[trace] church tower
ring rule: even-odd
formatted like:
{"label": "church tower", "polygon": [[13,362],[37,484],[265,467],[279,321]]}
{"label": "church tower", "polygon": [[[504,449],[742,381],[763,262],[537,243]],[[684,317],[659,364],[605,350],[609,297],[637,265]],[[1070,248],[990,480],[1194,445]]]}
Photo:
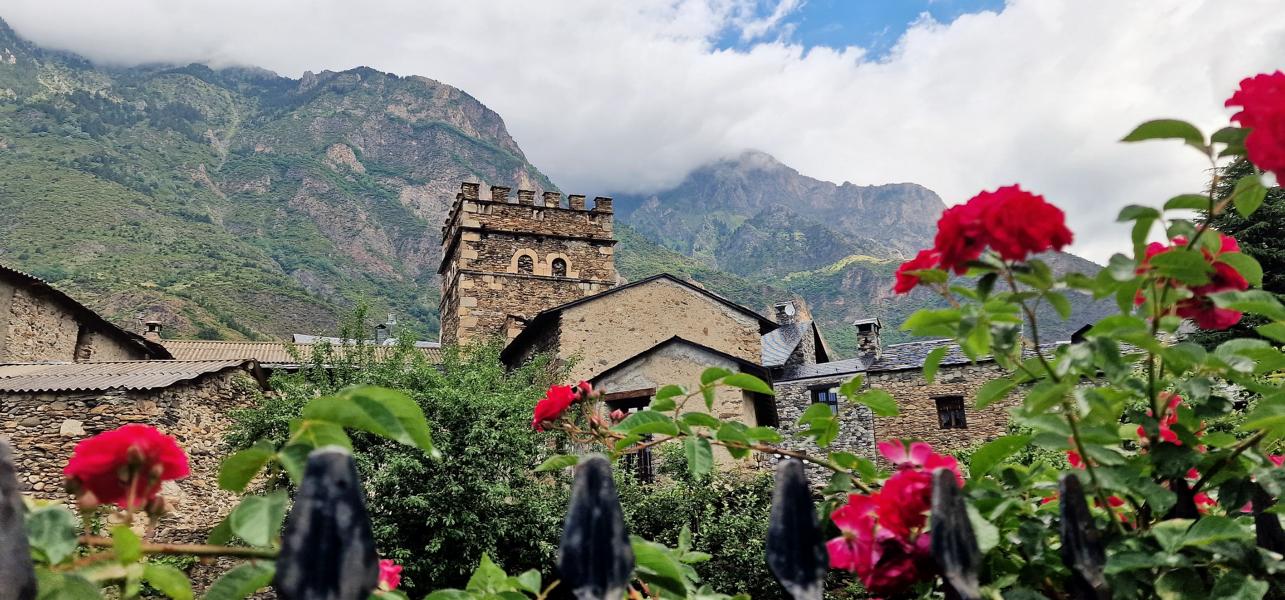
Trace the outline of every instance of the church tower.
{"label": "church tower", "polygon": [[510,188],[492,186],[489,199],[479,198],[479,183],[463,183],[442,230],[443,259],[438,271],[442,279],[441,318],[441,343],[447,345],[482,340],[499,334],[510,340],[524,328],[527,321],[539,312],[613,287],[617,280],[613,255],[614,249],[612,199],[596,197],[592,208],[586,209],[583,195],[569,195],[565,206],[558,192],[545,192],[537,204],[534,191],[518,190],[515,202],[509,198]]}

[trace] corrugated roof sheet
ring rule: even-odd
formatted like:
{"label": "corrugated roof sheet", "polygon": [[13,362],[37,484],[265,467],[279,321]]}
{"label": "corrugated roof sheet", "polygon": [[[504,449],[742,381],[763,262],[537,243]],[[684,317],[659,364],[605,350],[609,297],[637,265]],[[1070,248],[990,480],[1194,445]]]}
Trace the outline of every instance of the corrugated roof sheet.
{"label": "corrugated roof sheet", "polygon": [[195,379],[201,376],[251,364],[250,360],[212,360],[194,361],[172,360],[144,360],[136,361],[75,363],[19,364],[0,365],[0,392],[105,391],[115,389],[143,390],[167,387],[177,382]]}
{"label": "corrugated roof sheet", "polygon": [[[282,342],[211,341],[201,340],[164,340],[163,344],[177,360],[213,360],[254,359],[264,366],[275,367],[294,365],[310,360],[314,345]],[[425,356],[428,361],[435,364],[442,362],[441,350],[437,347],[417,347]],[[396,350],[392,347],[382,346],[373,348],[378,358]],[[349,346],[334,345],[331,350],[338,352]],[[298,358],[291,353],[291,348],[297,352]]]}

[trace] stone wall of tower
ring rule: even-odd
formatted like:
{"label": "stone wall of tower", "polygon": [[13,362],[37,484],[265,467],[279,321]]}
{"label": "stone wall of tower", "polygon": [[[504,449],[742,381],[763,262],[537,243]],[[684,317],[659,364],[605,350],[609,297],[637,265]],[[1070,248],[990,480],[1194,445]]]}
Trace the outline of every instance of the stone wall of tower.
{"label": "stone wall of tower", "polygon": [[527,320],[541,311],[610,288],[616,284],[611,198],[596,198],[592,207],[586,207],[584,196],[571,195],[564,202],[560,194],[550,192],[537,199],[533,191],[519,190],[516,197],[510,196],[508,188],[492,187],[489,199],[481,199],[477,184],[463,183],[443,229],[443,261],[439,270],[443,287],[441,306],[442,342],[449,345],[500,335],[509,338],[518,335]]}

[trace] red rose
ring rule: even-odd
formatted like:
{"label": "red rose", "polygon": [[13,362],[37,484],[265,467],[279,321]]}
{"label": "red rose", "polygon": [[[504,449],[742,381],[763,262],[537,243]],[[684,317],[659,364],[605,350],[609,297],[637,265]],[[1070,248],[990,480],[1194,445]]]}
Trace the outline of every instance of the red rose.
{"label": "red rose", "polygon": [[378,591],[391,591],[396,590],[400,583],[400,577],[403,567],[396,564],[392,559],[380,559],[379,564]]}
{"label": "red rose", "polygon": [[[1202,329],[1223,330],[1235,325],[1243,315],[1240,311],[1217,307],[1208,296],[1215,293],[1229,291],[1246,291],[1249,287],[1248,281],[1235,268],[1219,259],[1224,253],[1239,252],[1238,242],[1232,237],[1219,232],[1219,248],[1217,253],[1201,248],[1202,255],[1214,270],[1208,283],[1190,288],[1193,297],[1181,300],[1175,306],[1175,312],[1183,318],[1192,320]],[[1148,245],[1143,260],[1136,271],[1142,275],[1151,268],[1150,262],[1155,256],[1188,246],[1189,242],[1185,237],[1179,236],[1172,239],[1169,246],[1154,242]],[[1135,305],[1142,305],[1146,299],[1140,289],[1135,295]],[[1180,287],[1181,282],[1171,281],[1171,286]]]}
{"label": "red rose", "polygon": [[964,204],[951,207],[944,211],[938,222],[938,230],[934,240],[934,248],[940,255],[940,267],[961,274],[967,270],[966,263],[977,259],[985,249],[986,245],[982,220],[984,206],[991,198],[984,192]]}
{"label": "red rose", "polygon": [[531,425],[538,431],[543,431],[543,423],[553,421],[559,418],[562,414],[576,399],[576,393],[571,386],[563,386],[553,385],[546,391],[546,396],[537,403],[534,409],[534,417]]}
{"label": "red rose", "polygon": [[940,261],[940,254],[934,250],[926,249],[920,251],[915,258],[900,265],[895,274],[896,281],[893,291],[897,294],[905,294],[914,289],[920,282],[919,276],[911,273],[912,272],[936,268]]}
{"label": "red rose", "polygon": [[182,479],[190,474],[187,457],[174,439],[149,426],[138,424],[130,424],[80,441],[75,447],[72,456],[64,470],[64,475],[78,495],[92,494],[97,503],[115,504],[127,510],[139,510],[150,504],[159,492],[162,481]]}
{"label": "red rose", "polygon": [[1030,255],[1053,250],[1060,250],[1072,242],[1073,234],[1065,225],[1065,215],[1063,211],[1045,201],[1043,197],[1023,190],[1017,185],[998,188],[985,203],[982,220],[985,230],[985,238],[991,247],[1005,260],[1020,261],[1027,259]]}
{"label": "red rose", "polygon": [[1285,181],[1285,73],[1278,71],[1270,74],[1262,74],[1242,80],[1239,89],[1224,104],[1228,107],[1237,106],[1242,108],[1230,119],[1251,130],[1244,141],[1248,159],[1260,169],[1274,173],[1280,183]]}

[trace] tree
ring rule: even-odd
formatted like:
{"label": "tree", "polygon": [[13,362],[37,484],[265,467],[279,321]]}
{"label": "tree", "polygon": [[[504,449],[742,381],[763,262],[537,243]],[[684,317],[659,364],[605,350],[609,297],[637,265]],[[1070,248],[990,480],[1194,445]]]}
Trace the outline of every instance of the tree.
{"label": "tree", "polygon": [[262,397],[257,407],[237,413],[230,442],[244,448],[263,438],[279,444],[288,435],[288,425],[308,400],[357,383],[400,389],[421,405],[432,427],[433,440],[444,456],[436,461],[413,448],[368,435],[353,435],[354,452],[363,481],[378,547],[405,568],[404,586],[411,594],[448,586],[463,586],[485,552],[499,565],[512,569],[553,565],[568,495],[564,479],[532,474],[553,447],[548,434],[536,435],[530,424],[532,406],[544,394],[550,373],[541,361],[508,373],[499,359],[499,344],[445,350],[442,365],[429,364],[407,339],[393,351],[383,355],[368,345],[318,348],[312,360],[299,373],[273,376],[274,393]]}
{"label": "tree", "polygon": [[[1213,228],[1238,240],[1242,252],[1258,260],[1263,270],[1263,289],[1285,299],[1285,189],[1278,186],[1269,188],[1264,204],[1248,218],[1244,217],[1230,205],[1221,213],[1211,218],[1206,211],[1202,218]],[[1267,322],[1263,317],[1247,317],[1231,328],[1223,331],[1200,331],[1192,336],[1193,341],[1211,349],[1228,340],[1238,338],[1262,338],[1253,329]],[[1214,191],[1215,198],[1222,201],[1230,197],[1238,180],[1254,172],[1253,166],[1246,160],[1238,159],[1222,169],[1218,184]]]}

